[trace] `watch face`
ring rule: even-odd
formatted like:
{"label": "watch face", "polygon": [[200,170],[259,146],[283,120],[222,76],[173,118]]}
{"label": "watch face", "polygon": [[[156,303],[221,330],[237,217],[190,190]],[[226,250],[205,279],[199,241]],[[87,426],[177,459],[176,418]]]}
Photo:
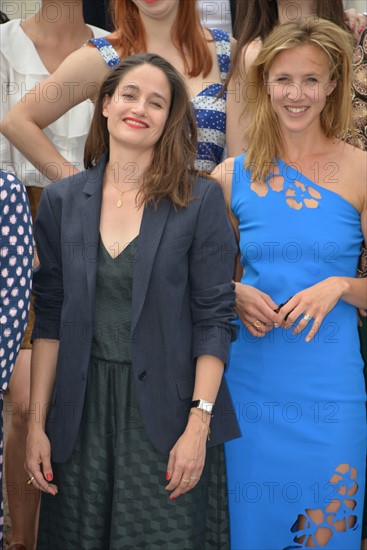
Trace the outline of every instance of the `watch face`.
{"label": "watch face", "polygon": [[200,400],[198,407],[199,408],[204,411],[210,413],[211,413],[213,408],[213,404],[204,400]]}
{"label": "watch face", "polygon": [[192,401],[191,406],[193,408],[197,408],[206,412],[210,414],[211,414],[214,406],[214,403],[209,402],[201,399],[197,400]]}

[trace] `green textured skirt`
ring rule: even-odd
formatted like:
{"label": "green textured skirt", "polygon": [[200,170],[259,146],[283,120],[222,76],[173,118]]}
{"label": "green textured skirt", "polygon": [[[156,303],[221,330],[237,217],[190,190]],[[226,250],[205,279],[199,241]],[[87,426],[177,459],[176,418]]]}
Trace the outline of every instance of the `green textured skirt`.
{"label": "green textured skirt", "polygon": [[229,548],[229,531],[227,509],[226,484],[223,448],[219,446],[208,450],[205,468],[200,482],[193,490],[171,502],[165,487],[168,483],[165,479],[168,457],[157,452],[148,438],[144,429],[137,402],[131,365],[104,361],[91,358],[82,420],[75,449],[69,462],[62,464],[53,464],[54,479],[59,491],[57,496],[42,495],[38,543],[37,550],[132,550],[136,549],[191,550],[225,550]]}

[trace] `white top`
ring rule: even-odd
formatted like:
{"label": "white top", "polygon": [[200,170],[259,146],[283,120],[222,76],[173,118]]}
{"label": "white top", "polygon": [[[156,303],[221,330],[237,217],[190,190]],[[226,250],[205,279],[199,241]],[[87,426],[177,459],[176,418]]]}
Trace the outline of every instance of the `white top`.
{"label": "white top", "polygon": [[198,0],[198,6],[200,18],[203,25],[209,28],[215,28],[223,30],[227,32],[231,35],[233,34],[232,27],[230,0]]}
{"label": "white top", "polygon": [[[42,62],[33,43],[21,27],[21,19],[16,19],[1,25],[0,32],[0,67],[1,89],[0,114],[1,120],[12,107],[30,90],[48,77],[49,73]],[[88,99],[70,110],[43,131],[63,156],[80,170],[84,168],[83,161],[85,141],[88,133],[93,112],[93,104]],[[25,185],[33,185],[39,187],[45,187],[50,182],[0,133],[0,167],[9,172],[14,172]],[[95,38],[106,36],[109,32],[94,26],[88,25],[91,29]],[[49,96],[54,98],[57,91],[54,87],[50,87]]]}

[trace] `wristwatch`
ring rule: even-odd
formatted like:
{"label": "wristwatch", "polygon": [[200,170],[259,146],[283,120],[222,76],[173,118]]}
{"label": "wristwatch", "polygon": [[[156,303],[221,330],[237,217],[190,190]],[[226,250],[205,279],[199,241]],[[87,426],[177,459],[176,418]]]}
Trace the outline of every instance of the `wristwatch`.
{"label": "wristwatch", "polygon": [[215,403],[212,403],[202,399],[197,399],[199,400],[193,400],[191,404],[191,408],[197,408],[203,411],[212,415],[213,414],[213,410]]}

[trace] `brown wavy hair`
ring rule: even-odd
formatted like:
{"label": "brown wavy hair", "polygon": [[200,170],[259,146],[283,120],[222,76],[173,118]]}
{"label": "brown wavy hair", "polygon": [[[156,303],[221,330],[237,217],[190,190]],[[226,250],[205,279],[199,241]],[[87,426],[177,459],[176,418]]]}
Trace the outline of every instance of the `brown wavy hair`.
{"label": "brown wavy hair", "polygon": [[277,26],[265,40],[262,48],[257,58],[249,69],[247,81],[251,90],[256,90],[256,96],[246,102],[244,114],[250,119],[245,136],[249,145],[246,157],[246,165],[251,168],[253,181],[264,180],[269,173],[270,165],[275,159],[284,155],[284,145],[278,119],[272,107],[267,88],[267,77],[271,66],[277,54],[281,51],[309,44],[313,44],[322,49],[328,56],[330,69],[329,78],[337,83],[331,94],[327,97],[325,106],[320,116],[321,126],[323,131],[327,137],[345,138],[353,129],[352,112],[352,54],[353,48],[351,35],[330,21],[310,17],[296,22],[290,22]]}
{"label": "brown wavy hair", "polygon": [[84,156],[84,163],[86,168],[94,167],[104,154],[109,155],[109,134],[107,126],[107,120],[103,115],[103,104],[106,96],[112,97],[122,78],[131,70],[141,65],[148,64],[160,69],[166,76],[170,86],[171,96],[171,102],[167,119],[161,136],[154,148],[152,161],[144,176],[143,181],[139,194],[139,204],[146,202],[151,202],[156,205],[161,198],[170,199],[175,206],[184,207],[190,203],[194,169],[194,162],[196,158],[197,132],[193,110],[186,86],[181,76],[171,64],[158,55],[152,54],[136,54],[125,59],[106,77],[100,88],[90,129],[86,142]]}
{"label": "brown wavy hair", "polygon": [[[172,29],[172,39],[181,56],[185,70],[189,77],[194,77],[202,74],[206,78],[212,67],[212,60],[204,30],[201,24],[195,0],[179,0],[178,13]],[[132,0],[112,0],[111,5],[112,18],[115,30],[108,38],[111,43],[119,53],[121,58],[137,53],[147,52],[146,32],[137,7]]]}
{"label": "brown wavy hair", "polygon": [[[278,13],[277,0],[238,0],[235,31],[238,39],[230,71],[228,75],[227,82],[234,76],[241,74],[242,68],[243,53],[246,46],[256,39],[263,41],[278,24]],[[316,10],[315,17],[331,21],[344,30],[349,30],[344,19],[344,10],[342,0],[316,0]]]}

